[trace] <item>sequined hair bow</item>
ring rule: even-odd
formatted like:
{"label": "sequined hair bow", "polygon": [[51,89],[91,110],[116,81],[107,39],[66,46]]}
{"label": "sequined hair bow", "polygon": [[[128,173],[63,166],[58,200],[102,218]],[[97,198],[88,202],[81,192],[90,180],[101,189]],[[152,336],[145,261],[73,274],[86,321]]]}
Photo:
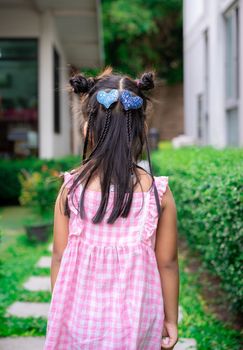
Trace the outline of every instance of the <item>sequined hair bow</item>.
{"label": "sequined hair bow", "polygon": [[124,90],[120,91],[117,89],[113,89],[108,92],[101,90],[97,93],[97,101],[101,104],[107,109],[114,103],[118,101],[118,99],[119,99],[123,106],[125,110],[138,109],[143,105],[143,99],[139,96],[135,95],[135,96],[128,90]]}

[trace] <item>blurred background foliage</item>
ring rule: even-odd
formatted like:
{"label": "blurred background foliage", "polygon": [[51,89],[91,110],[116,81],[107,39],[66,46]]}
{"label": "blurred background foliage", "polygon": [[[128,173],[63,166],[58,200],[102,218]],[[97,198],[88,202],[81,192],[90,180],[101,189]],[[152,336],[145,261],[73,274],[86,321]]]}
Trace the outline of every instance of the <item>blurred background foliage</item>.
{"label": "blurred background foliage", "polygon": [[136,76],[146,69],[154,69],[159,77],[163,79],[170,84],[182,81],[183,60],[182,49],[182,0],[102,0],[102,12],[104,37],[105,59],[105,65],[111,65],[121,72]]}
{"label": "blurred background foliage", "polygon": [[122,72],[135,76],[145,69],[155,69],[159,77],[164,79],[169,83],[174,83],[182,81],[182,68],[183,64],[182,53],[182,0],[151,0],[147,1],[141,0],[102,0],[102,8],[105,54],[105,63],[110,65]]}

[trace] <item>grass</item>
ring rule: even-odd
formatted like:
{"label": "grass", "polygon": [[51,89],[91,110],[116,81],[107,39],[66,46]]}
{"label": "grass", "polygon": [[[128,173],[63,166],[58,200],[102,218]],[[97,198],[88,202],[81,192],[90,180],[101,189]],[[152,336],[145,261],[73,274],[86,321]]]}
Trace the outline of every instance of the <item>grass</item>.
{"label": "grass", "polygon": [[[41,256],[49,254],[47,250],[47,243],[33,245],[27,241],[23,228],[23,221],[26,216],[32,215],[27,211],[17,207],[1,209],[0,213],[2,230],[2,239],[3,243],[0,247],[1,265],[0,276],[1,280],[0,287],[0,336],[30,336],[45,335],[46,329],[46,320],[39,318],[37,319],[33,318],[23,319],[15,317],[5,317],[6,308],[15,301],[25,301],[48,302],[50,299],[50,292],[30,292],[23,289],[22,284],[30,275],[49,275],[49,269],[40,269],[35,266],[36,263]],[[197,342],[198,350],[207,350],[211,349],[218,350],[240,350],[240,332],[232,329],[228,324],[219,320],[213,313],[209,311],[208,303],[202,296],[200,285],[200,275],[196,272],[188,272],[187,265],[187,258],[182,254],[180,254],[180,304],[183,310],[183,319],[179,326],[179,337],[186,338],[195,338]]]}
{"label": "grass", "polygon": [[[41,243],[34,245],[27,240],[23,226],[26,217],[30,217],[31,213],[25,209],[16,207],[1,208],[0,214],[1,230],[1,239],[2,243],[0,247],[0,298],[0,336],[21,335],[29,336],[34,335],[44,335],[46,330],[46,320],[39,318],[40,319],[31,318],[25,319],[14,317],[5,317],[7,307],[16,301],[30,301],[43,302],[50,301],[50,292],[36,292],[32,293],[23,289],[22,285],[27,278],[33,274],[37,275],[37,268],[35,264],[42,255],[48,255],[47,243]],[[48,274],[47,269],[39,269],[40,274]]]}
{"label": "grass", "polygon": [[183,310],[183,319],[179,326],[179,337],[195,338],[197,342],[197,350],[207,350],[211,349],[216,350],[241,350],[240,342],[241,336],[240,332],[231,328],[231,325],[221,321],[217,318],[215,314],[211,312],[208,304],[209,302],[202,297],[202,294],[200,282],[200,272],[188,272],[187,266],[188,266],[186,258],[181,253],[179,257],[180,265],[180,304]]}

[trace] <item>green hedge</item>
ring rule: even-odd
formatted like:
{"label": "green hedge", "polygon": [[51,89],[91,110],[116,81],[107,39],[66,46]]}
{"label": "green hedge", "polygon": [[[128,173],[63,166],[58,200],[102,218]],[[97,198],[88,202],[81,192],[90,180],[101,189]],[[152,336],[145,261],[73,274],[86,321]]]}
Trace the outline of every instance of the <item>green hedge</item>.
{"label": "green hedge", "polygon": [[60,171],[64,171],[72,168],[76,166],[80,163],[80,157],[72,156],[68,156],[63,158],[49,160],[33,158],[29,158],[21,160],[1,160],[0,165],[0,201],[1,205],[13,204],[17,204],[20,193],[21,187],[19,182],[18,175],[20,173],[21,169],[25,169],[30,172],[35,171],[41,171],[41,166],[46,165],[50,168]]}
{"label": "green hedge", "polygon": [[153,166],[156,174],[166,175],[170,176],[170,186],[173,192],[177,206],[179,232],[186,237],[190,246],[199,252],[203,262],[203,266],[219,277],[228,296],[228,303],[231,309],[243,312],[243,288],[242,284],[243,278],[243,250],[243,181],[242,177],[243,171],[243,150],[230,148],[222,150],[218,150],[208,147],[197,148],[190,147],[173,150],[162,150],[154,153],[152,157]]}
{"label": "green hedge", "polygon": [[[229,295],[228,303],[232,308],[243,311],[243,290],[242,286],[243,276],[242,266],[243,262],[242,248],[243,244],[243,226],[242,222],[243,214],[243,183],[242,179],[243,169],[243,149],[235,149],[216,150],[209,147],[201,148],[189,147],[176,150],[170,149],[165,149],[154,153],[152,157],[153,165],[156,174],[168,175],[170,179],[170,185],[177,203],[178,219],[180,234],[185,235],[190,246],[198,251],[203,259],[203,264],[221,279],[223,287]],[[61,171],[68,170],[80,164],[80,157],[70,156],[53,160],[42,160],[34,158],[13,161],[1,160],[0,165],[0,204],[18,203],[18,198],[20,194],[20,187],[18,175],[22,168],[29,171],[40,170],[44,164],[51,168]]]}

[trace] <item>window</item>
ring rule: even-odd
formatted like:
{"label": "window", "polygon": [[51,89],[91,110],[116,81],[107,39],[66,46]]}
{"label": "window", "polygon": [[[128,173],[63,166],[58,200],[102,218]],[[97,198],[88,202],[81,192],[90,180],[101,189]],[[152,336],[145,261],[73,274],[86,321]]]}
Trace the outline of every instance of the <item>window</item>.
{"label": "window", "polygon": [[227,112],[227,144],[233,146],[238,146],[237,142],[235,135],[239,134],[238,133],[238,110],[236,109],[229,109]]}
{"label": "window", "polygon": [[203,118],[203,135],[202,139],[203,144],[207,144],[208,142],[208,134],[209,114],[209,86],[210,88],[209,79],[209,51],[209,32],[207,29],[204,33],[204,56],[205,60],[204,73],[204,89]]}
{"label": "window", "polygon": [[197,97],[197,112],[198,120],[197,133],[199,141],[202,142],[203,134],[203,95],[201,94],[200,93]]}
{"label": "window", "polygon": [[33,155],[38,156],[38,123],[37,74],[37,41],[30,39],[0,39],[0,156],[5,158],[22,157]]}
{"label": "window", "polygon": [[58,53],[54,47],[53,53],[53,57],[54,75],[53,79],[54,83],[54,128],[54,132],[56,133],[60,133],[60,58]]}
{"label": "window", "polygon": [[238,109],[239,87],[239,9],[236,5],[228,11],[225,16],[225,26],[226,50],[225,54],[226,60],[226,92],[225,90],[226,98],[226,113],[227,123],[226,121],[227,129],[227,142],[229,146],[238,146],[239,142],[238,129]]}

